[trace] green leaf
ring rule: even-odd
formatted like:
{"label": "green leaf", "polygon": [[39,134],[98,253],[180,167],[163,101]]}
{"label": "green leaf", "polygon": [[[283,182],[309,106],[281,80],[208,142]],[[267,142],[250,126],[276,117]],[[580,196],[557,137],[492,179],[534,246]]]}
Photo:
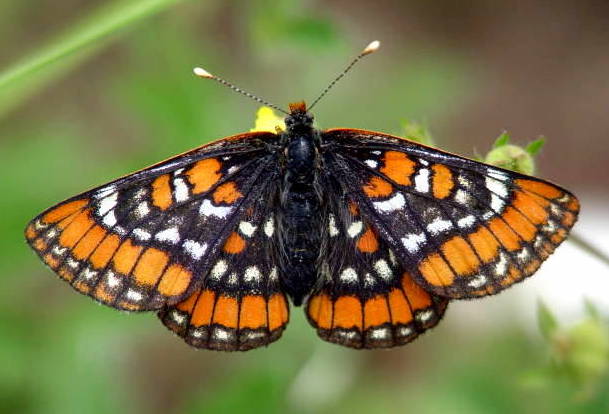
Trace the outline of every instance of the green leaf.
{"label": "green leaf", "polygon": [[584,301],[584,305],[587,315],[592,319],[596,321],[600,321],[602,318],[600,313],[594,303],[587,298]]}
{"label": "green leaf", "polygon": [[510,136],[505,130],[495,141],[493,145],[493,148],[498,148],[504,146],[508,144],[510,140]]}
{"label": "green leaf", "polygon": [[530,155],[534,156],[538,154],[545,144],[545,137],[541,137],[531,142],[527,145],[525,149]]}
{"label": "green leaf", "polygon": [[538,303],[538,310],[537,314],[539,327],[542,334],[546,340],[550,340],[558,328],[558,323],[555,317],[551,312],[547,306],[540,300]]}
{"label": "green leaf", "polygon": [[418,142],[422,144],[430,146],[434,146],[434,142],[431,134],[426,126],[422,124],[415,121],[407,120],[402,121],[403,132],[403,136],[408,139]]}
{"label": "green leaf", "polygon": [[165,9],[182,0],[148,0],[130,1],[120,0],[109,4],[105,4],[81,21],[71,26],[71,29],[19,62],[0,73],[0,116],[5,114],[45,86],[68,72],[103,46],[108,39],[109,35],[142,19]]}

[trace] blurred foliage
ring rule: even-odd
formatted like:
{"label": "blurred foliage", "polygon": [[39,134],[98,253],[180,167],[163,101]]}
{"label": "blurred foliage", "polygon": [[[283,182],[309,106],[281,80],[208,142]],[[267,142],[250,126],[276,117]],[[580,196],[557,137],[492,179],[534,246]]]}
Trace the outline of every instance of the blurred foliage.
{"label": "blurred foliage", "polygon": [[402,129],[403,131],[401,135],[406,138],[420,143],[429,146],[435,146],[432,136],[428,128],[422,124],[415,121],[409,120],[404,120],[402,123]]}
{"label": "blurred foliage", "polygon": [[559,386],[561,381],[572,387],[571,396],[577,401],[586,401],[594,399],[599,392],[605,392],[604,386],[609,379],[609,324],[601,316],[592,303],[586,302],[587,316],[570,327],[562,327],[546,305],[540,302],[538,308],[538,316],[539,326],[544,338],[547,343],[550,362],[546,368],[535,371],[529,375],[528,382],[538,387],[553,388]]}
{"label": "blurred foliage", "polygon": [[505,131],[495,141],[492,148],[482,160],[486,163],[525,174],[534,176],[536,169],[534,156],[538,154],[545,144],[545,138],[539,138],[527,144],[524,148],[510,143],[511,136]]}
{"label": "blurred foliage", "polygon": [[[239,11],[232,14],[229,2],[187,2],[152,0],[113,3],[75,23],[63,22],[67,33],[3,73],[4,102],[25,103],[27,97],[34,97],[29,106],[14,111],[0,123],[0,164],[5,178],[0,184],[0,208],[0,273],[4,282],[0,294],[0,412],[37,413],[198,413],[202,412],[327,413],[395,412],[414,411],[422,413],[606,412],[609,407],[609,384],[604,380],[607,322],[589,318],[567,331],[550,321],[542,324],[547,343],[533,340],[514,323],[502,323],[490,336],[472,335],[441,326],[409,346],[389,351],[357,352],[321,342],[297,308],[283,339],[270,347],[243,354],[225,354],[192,350],[164,330],[153,315],[126,315],[93,304],[51,276],[27,248],[21,235],[26,222],[41,210],[84,189],[221,136],[248,130],[255,121],[253,105],[210,82],[200,82],[190,72],[199,62],[212,70],[222,68],[244,79],[243,87],[260,80],[270,95],[292,90],[295,78],[306,92],[309,86],[321,89],[358,48],[343,27],[305,1],[295,0],[238,2]],[[444,97],[474,86],[467,82],[467,71],[449,51],[438,50],[387,65],[377,91],[379,100],[414,118],[440,110]],[[322,108],[329,120],[351,120],[355,127],[392,125],[386,110],[368,105],[332,106],[328,101],[361,99],[361,87],[348,88],[345,81]],[[35,10],[19,0],[6,0],[0,4],[0,30],[7,34],[28,25]],[[558,369],[548,373],[552,385],[535,388],[520,380],[529,367],[540,366],[549,352]],[[429,145],[432,137],[420,124],[406,122],[401,132]],[[119,28],[130,28],[138,21],[137,30],[121,31],[110,49],[106,39]],[[73,76],[54,90],[51,83],[70,71]],[[576,380],[552,382],[562,369]],[[594,385],[584,399],[572,397],[589,383]],[[43,86],[52,90],[51,96],[42,92]],[[162,14],[140,21],[165,8]],[[535,147],[523,150],[533,155]]]}

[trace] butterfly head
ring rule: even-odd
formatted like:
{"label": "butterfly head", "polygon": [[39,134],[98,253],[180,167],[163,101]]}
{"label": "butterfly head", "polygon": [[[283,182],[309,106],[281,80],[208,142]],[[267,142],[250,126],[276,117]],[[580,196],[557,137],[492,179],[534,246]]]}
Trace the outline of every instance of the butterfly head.
{"label": "butterfly head", "polygon": [[306,105],[304,101],[289,104],[289,115],[285,119],[285,123],[288,131],[299,131],[308,130],[312,129],[314,117],[311,113],[307,111]]}

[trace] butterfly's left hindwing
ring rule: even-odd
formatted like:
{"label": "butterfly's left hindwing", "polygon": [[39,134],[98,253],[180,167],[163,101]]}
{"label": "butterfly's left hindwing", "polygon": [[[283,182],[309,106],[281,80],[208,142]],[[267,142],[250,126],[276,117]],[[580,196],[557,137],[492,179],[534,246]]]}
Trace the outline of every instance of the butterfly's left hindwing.
{"label": "butterfly's left hindwing", "polygon": [[38,216],[27,227],[25,233],[27,241],[48,266],[78,291],[114,308],[134,311],[157,310],[185,299],[199,288],[224,245],[234,231],[247,207],[257,202],[257,192],[273,174],[276,164],[266,145],[278,137],[270,133],[249,133],[215,142],[94,189],[61,203]]}
{"label": "butterfly's left hindwing", "polygon": [[306,313],[310,322],[323,340],[354,348],[385,348],[406,344],[437,324],[443,315],[448,303],[446,299],[424,290],[414,282],[410,270],[399,263],[391,247],[379,235],[369,219],[360,210],[357,204],[347,196],[348,192],[328,170],[323,186],[328,195],[328,214],[323,227],[324,241],[320,254],[320,284],[306,304]]}
{"label": "butterfly's left hindwing", "polygon": [[187,299],[173,306],[166,307],[159,313],[159,317],[166,326],[180,336],[190,345],[201,348],[229,351],[242,351],[269,344],[280,337],[288,320],[289,312],[287,298],[280,289],[278,269],[271,246],[275,236],[275,213],[270,202],[276,193],[276,188],[274,180],[269,180],[266,187],[260,188],[255,199],[246,209],[239,222],[224,243],[207,276],[200,287]]}
{"label": "butterfly's left hindwing", "polygon": [[413,279],[427,291],[450,298],[470,298],[496,293],[532,274],[565,238],[576,220],[579,209],[578,199],[569,192],[545,181],[463,158],[409,141],[370,131],[338,129],[322,133],[322,141],[328,145],[323,157],[326,165],[345,186],[380,235],[394,251],[400,262],[411,271]]}

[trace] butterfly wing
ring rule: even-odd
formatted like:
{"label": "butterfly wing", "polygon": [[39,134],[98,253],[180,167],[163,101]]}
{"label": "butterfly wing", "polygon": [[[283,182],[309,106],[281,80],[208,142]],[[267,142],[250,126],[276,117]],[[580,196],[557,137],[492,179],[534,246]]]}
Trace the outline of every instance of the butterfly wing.
{"label": "butterfly wing", "polygon": [[467,159],[396,137],[369,131],[345,129],[324,131],[321,138],[331,150],[324,151],[324,162],[347,187],[354,200],[379,234],[395,252],[398,259],[411,274],[415,282],[429,292],[449,298],[471,298],[496,293],[531,275],[565,238],[576,220],[579,209],[578,199],[564,189],[542,180]]}
{"label": "butterfly wing", "polygon": [[336,180],[330,170],[323,186],[327,193],[337,196],[329,198],[327,221],[324,226],[324,245],[321,250],[321,284],[307,302],[306,311],[307,317],[322,339],[352,348],[377,348],[398,346],[410,342],[423,332],[437,324],[444,313],[448,300],[424,290],[414,282],[411,274],[397,259],[389,244],[379,236],[369,219],[359,210],[358,205],[348,195],[348,190]]}
{"label": "butterfly wing", "polygon": [[25,232],[27,241],[49,267],[78,291],[114,308],[133,311],[157,310],[185,299],[201,286],[203,280],[237,226],[244,211],[257,200],[257,191],[271,180],[276,163],[267,145],[277,139],[277,135],[262,132],[244,134],[217,141],[81,194],[51,208],[32,220]]}
{"label": "butterfly wing", "polygon": [[278,339],[288,321],[288,302],[279,285],[278,272],[271,247],[275,232],[275,220],[272,202],[276,192],[271,179],[269,187],[260,189],[254,203],[246,210],[237,226],[225,242],[210,271],[200,287],[187,299],[177,304],[165,308],[159,312],[159,317],[166,326],[194,347],[227,351],[243,351],[268,344]]}

